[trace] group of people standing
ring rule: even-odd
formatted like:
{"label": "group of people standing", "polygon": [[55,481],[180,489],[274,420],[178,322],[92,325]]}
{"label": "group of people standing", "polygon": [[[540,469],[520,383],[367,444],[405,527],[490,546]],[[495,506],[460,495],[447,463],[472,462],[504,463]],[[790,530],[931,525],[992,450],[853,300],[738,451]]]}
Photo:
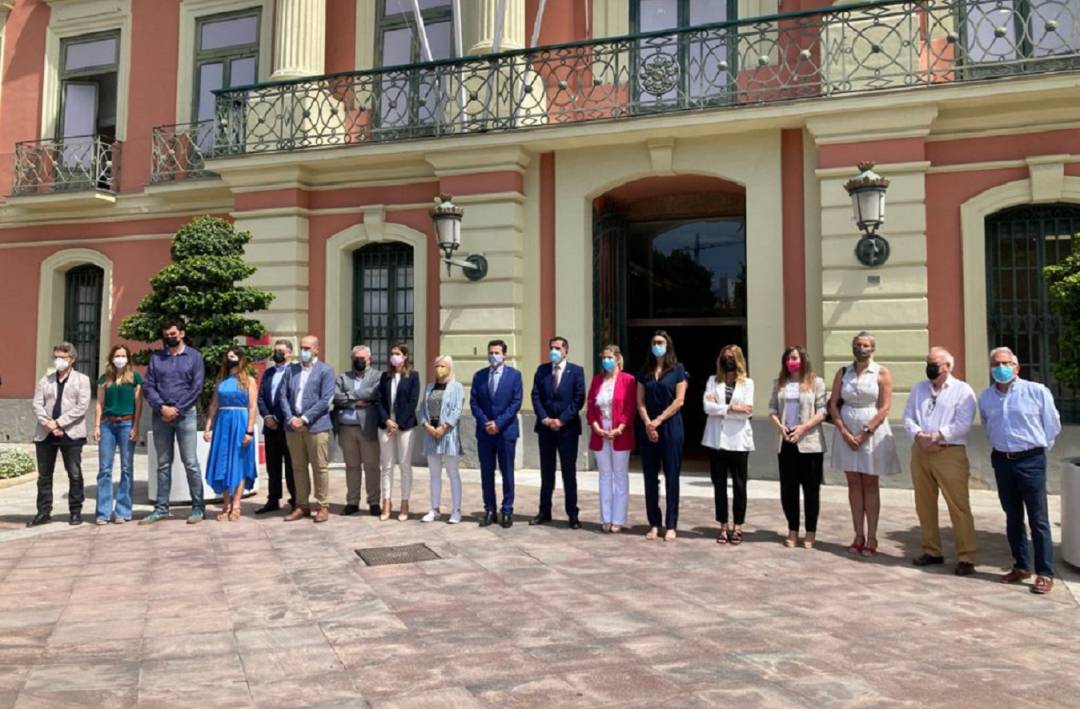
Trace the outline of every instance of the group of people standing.
{"label": "group of people standing", "polygon": [[[205,480],[223,500],[219,522],[239,519],[241,494],[256,480],[254,432],[261,416],[269,489],[259,515],[281,509],[283,478],[289,490],[287,521],[329,519],[329,446],[335,429],[346,466],[346,515],[358,514],[363,491],[370,513],[385,521],[392,516],[395,467],[399,483],[398,521],[409,520],[413,448],[419,436],[431,479],[431,505],[421,522],[441,520],[443,471],[451,484],[449,524],[462,521],[460,422],[467,396],[448,355],[433,360],[435,380],[422,387],[404,342],[390,348],[388,371],[375,369],[368,346],[354,347],[350,370],[339,375],[319,359],[319,340],[311,334],[302,338],[297,363],[289,339],[275,342],[271,362],[257,386],[241,347],[224,354],[202,435],[211,445]],[[991,351],[992,385],[977,398],[969,385],[952,376],[953,356],[936,346],[926,357],[926,378],[913,387],[902,420],[912,443],[911,468],[924,552],[912,562],[919,566],[945,563],[937,520],[937,495],[943,492],[956,534],[957,575],[974,573],[975,531],[968,496],[969,464],[965,446],[978,407],[993,450],[992,460],[1015,566],[1001,581],[1015,584],[1036,574],[1033,593],[1051,590],[1054,573],[1046,499],[1046,456],[1062,426],[1048,388],[1019,378],[1017,357],[1006,347]],[[626,372],[620,348],[608,344],[600,353],[601,370],[586,389],[584,368],[569,361],[569,342],[561,336],[549,340],[549,360],[536,368],[531,389],[541,473],[539,509],[530,526],[551,522],[556,470],[560,468],[569,528],[580,529],[576,471],[583,410],[598,470],[602,530],[616,534],[627,525],[630,453],[637,448],[641,458],[649,539],[677,539],[679,481],[685,435],[681,412],[685,404],[688,376],[666,331],[655,331],[643,367],[635,376]],[[866,557],[878,552],[879,477],[901,472],[889,419],[893,385],[890,371],[875,361],[876,339],[863,331],[852,339],[853,362],[836,371],[830,391],[802,346],[785,348],[769,395],[768,418],[775,428],[782,508],[788,524],[785,546],[815,546],[826,445],[824,422],[833,423],[830,465],[846,474],[854,535],[849,552]],[[161,330],[165,347],[152,353],[145,378],[133,369],[127,347],[115,345],[99,382],[93,436],[100,448],[96,523],[130,521],[133,453],[143,401],[150,405],[157,462],[157,497],[154,510],[139,523],[150,524],[168,517],[175,440],[187,475],[192,504],[188,524],[202,522],[205,511],[196,445],[196,403],[204,386],[202,354],[184,343],[183,324],[174,321]],[[709,449],[719,544],[735,546],[742,543],[755,390],[740,346],[722,347],[701,401],[707,419],[701,444]],[[515,501],[514,466],[524,377],[506,362],[507,343],[495,339],[488,344],[488,365],[474,374],[468,396],[481,472],[484,512],[478,524],[512,526]],[[39,478],[38,511],[30,526],[50,521],[56,453],[61,452],[70,483],[70,523],[82,523],[81,446],[87,441],[86,416],[91,397],[88,377],[74,370],[76,348],[65,342],[54,348],[54,372],[40,379],[34,400]],[[113,496],[112,467],[118,449],[122,468],[118,489]],[[1034,542],[1034,564],[1029,553],[1024,520],[1026,509]],[[660,505],[660,471],[664,472],[664,509]],[[496,495],[496,470],[501,478],[501,501]],[[734,498],[728,515],[728,478]]]}

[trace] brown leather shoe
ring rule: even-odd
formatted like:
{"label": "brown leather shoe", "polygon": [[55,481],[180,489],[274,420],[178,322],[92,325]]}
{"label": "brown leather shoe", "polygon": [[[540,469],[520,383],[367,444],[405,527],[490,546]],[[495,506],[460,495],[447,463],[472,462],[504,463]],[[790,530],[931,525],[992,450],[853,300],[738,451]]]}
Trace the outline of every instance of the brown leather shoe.
{"label": "brown leather shoe", "polygon": [[314,523],[320,523],[327,522],[329,518],[329,508],[325,506],[321,506],[317,511],[314,518]]}
{"label": "brown leather shoe", "polygon": [[1030,589],[1031,593],[1040,595],[1050,593],[1053,587],[1053,577],[1038,576],[1035,581],[1034,585]]}
{"label": "brown leather shoe", "polygon": [[1031,577],[1033,572],[1025,570],[1013,569],[1011,570],[1000,578],[1000,582],[1008,584],[1018,583]]}
{"label": "brown leather shoe", "polygon": [[310,516],[310,509],[298,506],[297,506],[283,519],[286,522],[296,521]]}
{"label": "brown leather shoe", "polygon": [[972,562],[958,561],[954,569],[954,574],[958,576],[968,576],[975,573],[975,566]]}

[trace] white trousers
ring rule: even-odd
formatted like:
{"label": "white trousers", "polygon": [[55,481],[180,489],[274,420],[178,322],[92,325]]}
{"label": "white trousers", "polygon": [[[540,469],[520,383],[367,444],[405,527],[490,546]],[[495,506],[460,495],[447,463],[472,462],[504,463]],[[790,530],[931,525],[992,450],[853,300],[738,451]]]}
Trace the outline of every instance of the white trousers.
{"label": "white trousers", "polygon": [[427,456],[430,477],[431,505],[432,509],[440,509],[441,501],[442,470],[444,467],[451,486],[452,505],[451,512],[461,513],[462,487],[459,469],[459,458],[455,455],[437,454]]}
{"label": "white trousers", "polygon": [[[612,441],[605,439],[601,450],[595,452],[599,476],[600,507],[602,524],[626,525],[629,500],[629,461],[631,450],[621,451],[614,450]],[[605,429],[611,429],[611,420],[604,420],[601,426]]]}
{"label": "white trousers", "polygon": [[393,471],[395,462],[399,467],[401,480],[401,501],[408,501],[410,496],[412,484],[412,468],[411,464],[412,446],[412,434],[415,429],[404,431],[399,430],[392,436],[387,435],[385,430],[380,429],[378,434],[380,458],[381,478],[381,494],[384,499],[390,499],[392,495]]}

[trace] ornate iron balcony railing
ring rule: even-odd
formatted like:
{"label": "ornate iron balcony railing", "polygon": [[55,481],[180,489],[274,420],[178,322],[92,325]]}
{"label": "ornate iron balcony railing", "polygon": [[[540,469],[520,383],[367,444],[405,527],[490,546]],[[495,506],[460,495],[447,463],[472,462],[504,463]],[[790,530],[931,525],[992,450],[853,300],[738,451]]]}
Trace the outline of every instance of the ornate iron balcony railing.
{"label": "ornate iron balcony railing", "polygon": [[111,138],[98,135],[88,135],[51,140],[29,141],[15,143],[15,176],[13,188],[13,195],[22,195],[99,190],[109,192],[118,192],[120,144]]}
{"label": "ornate iron balcony railing", "polygon": [[151,183],[156,184],[215,176],[205,166],[205,158],[213,153],[215,132],[213,119],[198,122],[154,127],[152,135],[152,156]]}
{"label": "ornate iron balcony railing", "polygon": [[489,55],[233,88],[218,92],[215,156],[280,151],[537,127],[584,121],[614,120],[679,111],[729,107],[893,89],[936,86],[958,82],[1080,68],[1080,5],[1074,0],[898,0],[841,7]]}

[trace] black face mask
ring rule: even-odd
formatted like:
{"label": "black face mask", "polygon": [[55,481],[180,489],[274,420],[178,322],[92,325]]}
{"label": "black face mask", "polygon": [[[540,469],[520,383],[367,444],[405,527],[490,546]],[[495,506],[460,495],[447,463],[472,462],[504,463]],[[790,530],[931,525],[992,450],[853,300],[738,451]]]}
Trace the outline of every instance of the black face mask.
{"label": "black face mask", "polygon": [[355,358],[353,361],[353,367],[355,371],[360,372],[365,371],[367,364],[366,360],[362,358]]}
{"label": "black face mask", "polygon": [[853,347],[853,353],[855,360],[862,361],[870,359],[872,354],[872,350],[868,349],[862,349],[857,347]]}
{"label": "black face mask", "polygon": [[280,364],[284,363],[285,359],[285,353],[280,351],[274,351],[273,356],[272,354],[272,359],[276,364]]}
{"label": "black face mask", "polygon": [[180,338],[176,337],[165,337],[164,341],[167,346],[171,348],[176,347],[180,344]]}
{"label": "black face mask", "polygon": [[939,365],[935,363],[927,363],[925,370],[926,375],[929,380],[934,380],[940,375],[941,371]]}
{"label": "black face mask", "polygon": [[226,360],[226,366],[228,370],[232,370],[236,368],[240,362],[231,360]]}
{"label": "black face mask", "polygon": [[724,372],[733,372],[737,370],[737,364],[735,358],[726,358],[721,359],[721,367]]}

